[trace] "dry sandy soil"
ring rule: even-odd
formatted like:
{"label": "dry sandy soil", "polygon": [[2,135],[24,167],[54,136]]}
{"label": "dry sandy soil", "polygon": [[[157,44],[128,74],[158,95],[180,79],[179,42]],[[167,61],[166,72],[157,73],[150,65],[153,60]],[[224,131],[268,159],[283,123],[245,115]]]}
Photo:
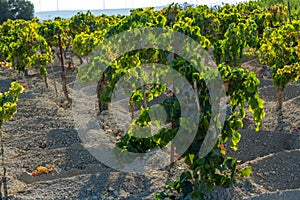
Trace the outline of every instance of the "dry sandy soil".
{"label": "dry sandy soil", "polygon": [[[3,136],[5,163],[7,170],[7,189],[9,199],[142,199],[153,199],[153,194],[164,190],[165,185],[179,176],[185,166],[179,161],[173,167],[144,174],[120,172],[105,166],[91,155],[82,145],[74,126],[71,110],[63,108],[66,102],[60,92],[61,85],[57,84],[60,93],[56,94],[54,87],[54,77],[59,81],[59,72],[57,67],[49,76],[49,89],[45,88],[43,80],[35,76],[19,79],[20,83],[28,87],[20,96],[18,104],[18,113],[14,116],[13,120],[6,123],[3,128]],[[261,78],[260,95],[265,101],[266,116],[261,131],[255,133],[250,115],[244,120],[245,127],[241,130],[242,138],[237,152],[228,152],[232,155],[237,157],[242,166],[252,166],[253,172],[249,178],[245,179],[238,178],[237,183],[228,188],[216,188],[205,198],[210,199],[288,199],[299,199],[300,193],[300,83],[292,83],[287,87],[284,99],[284,107],[281,117],[276,110],[276,92],[268,73],[255,59],[244,63],[244,67],[255,72]],[[0,69],[0,87],[1,91],[8,88],[15,75],[8,69]],[[33,177],[32,173],[39,165],[55,164],[55,168],[51,173]],[[117,131],[115,124],[109,122],[109,117],[106,117],[106,124],[104,128],[112,135]],[[74,75],[69,71],[69,81],[71,87]]]}

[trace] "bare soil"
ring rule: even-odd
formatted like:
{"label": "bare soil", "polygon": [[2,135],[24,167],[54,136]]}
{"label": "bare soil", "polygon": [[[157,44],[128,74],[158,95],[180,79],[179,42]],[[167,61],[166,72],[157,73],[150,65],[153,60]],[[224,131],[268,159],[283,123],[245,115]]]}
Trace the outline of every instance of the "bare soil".
{"label": "bare soil", "polygon": [[[146,174],[119,172],[104,165],[90,154],[82,145],[75,128],[71,109],[66,107],[66,102],[61,92],[61,86],[59,82],[59,67],[55,67],[49,76],[49,88],[45,88],[43,80],[37,76],[25,78],[18,78],[20,83],[27,88],[20,96],[18,106],[18,112],[11,121],[7,122],[2,129],[4,146],[5,166],[7,170],[8,199],[138,199],[153,199],[153,194],[164,190],[165,185],[178,177],[185,167],[181,160],[176,162],[174,166],[169,168],[153,171]],[[264,99],[266,115],[262,129],[255,133],[253,121],[250,114],[244,121],[244,128],[240,130],[242,137],[237,153],[230,151],[229,155],[236,156],[242,166],[252,166],[253,172],[249,178],[244,179],[238,178],[237,183],[228,188],[216,188],[208,195],[207,199],[290,199],[299,199],[300,191],[300,83],[290,83],[285,92],[282,116],[276,110],[276,90],[273,86],[270,74],[265,67],[261,65],[255,60],[248,60],[243,67],[255,72],[261,81],[260,96]],[[17,75],[8,69],[0,69],[0,90],[4,92],[9,86],[11,82]],[[55,168],[51,173],[33,177],[32,172],[39,166],[44,166],[48,164],[55,164]],[[115,135],[117,128],[109,118],[104,116],[105,128],[109,134]],[[68,70],[68,82],[71,89],[74,79],[74,71]],[[54,90],[54,80],[57,80],[58,95]]]}

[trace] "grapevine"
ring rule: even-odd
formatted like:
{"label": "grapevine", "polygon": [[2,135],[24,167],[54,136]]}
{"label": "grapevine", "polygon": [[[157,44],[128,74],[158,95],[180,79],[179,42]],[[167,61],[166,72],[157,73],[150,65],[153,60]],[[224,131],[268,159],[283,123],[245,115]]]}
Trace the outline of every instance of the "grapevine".
{"label": "grapevine", "polygon": [[7,184],[6,169],[4,161],[4,151],[2,133],[2,127],[7,120],[11,120],[13,116],[17,111],[17,107],[18,97],[23,91],[23,87],[17,83],[12,81],[11,86],[7,92],[1,93],[0,91],[0,130],[1,150],[1,164],[3,172],[1,185],[0,192],[2,194],[1,189],[2,191],[2,183],[3,185],[4,197],[6,198],[8,197],[7,190]]}
{"label": "grapevine", "polygon": [[[253,73],[236,67],[240,66],[240,61],[244,48],[248,46],[256,46],[258,34],[256,30],[256,23],[250,19],[239,23],[235,24],[230,21],[222,24],[227,26],[221,28],[219,34],[226,34],[220,38],[224,43],[236,46],[231,47],[232,55],[237,55],[237,58],[228,56],[225,48],[220,54],[227,59],[222,59],[218,68],[222,76],[224,82],[230,83],[227,94],[230,98],[231,114],[227,119],[218,142],[213,150],[203,157],[199,157],[197,153],[200,149],[208,129],[211,116],[211,107],[208,89],[206,85],[202,74],[197,72],[195,66],[175,54],[180,47],[176,46],[176,42],[170,42],[173,53],[168,52],[157,49],[148,49],[136,50],[121,56],[111,55],[118,59],[111,63],[107,63],[108,67],[99,81],[101,88],[98,92],[100,105],[110,102],[113,89],[118,80],[126,73],[129,81],[125,84],[130,84],[132,80],[144,79],[145,83],[147,78],[136,74],[127,74],[131,68],[138,68],[143,64],[154,62],[168,64],[187,78],[191,85],[195,83],[194,88],[199,99],[201,109],[199,119],[199,128],[191,146],[182,156],[193,173],[183,173],[184,180],[172,183],[169,187],[181,192],[185,195],[192,193],[193,198],[202,198],[206,191],[217,185],[228,185],[233,182],[236,172],[236,159],[227,156],[220,147],[228,142],[232,149],[237,150],[241,135],[237,130],[243,127],[242,119],[246,116],[245,105],[246,101],[249,106],[249,111],[253,113],[257,131],[261,127],[264,115],[263,100],[259,98],[258,91],[259,81]],[[162,102],[162,106],[168,111],[167,123],[172,123],[171,129],[162,128],[154,135],[145,131],[151,123],[149,109],[143,102],[151,102],[154,96],[166,92],[166,86],[151,85],[148,89],[139,89],[132,91],[131,102],[140,106],[141,112],[139,117],[133,121],[128,131],[116,146],[126,151],[142,153],[152,149],[164,147],[176,134],[179,124],[189,130],[190,128],[185,119],[180,116],[178,101],[175,96]],[[201,28],[191,18],[187,17],[191,13],[186,13],[176,5],[171,5],[161,11],[155,11],[151,9],[140,9],[136,10],[118,24],[108,30],[103,38],[110,37],[118,33],[138,27],[162,27],[183,33],[200,43],[204,49],[209,48],[211,44],[208,38],[212,38],[210,30],[205,31],[207,38],[201,34]],[[145,127],[143,134],[153,136],[142,138],[136,137],[134,130],[136,126]],[[88,73],[94,71],[90,69],[80,73],[85,80],[92,79],[96,76]],[[105,63],[105,60],[96,59],[92,61],[91,66]],[[114,52],[112,47],[100,43],[101,47],[106,48],[106,52]],[[240,13],[227,17],[239,22]],[[230,39],[233,34],[238,34],[238,38]],[[213,23],[207,12],[208,23]],[[225,63],[232,65],[233,70]],[[210,73],[211,78],[215,76]],[[235,32],[230,32],[231,28]],[[163,76],[163,72],[158,76]],[[205,169],[207,165],[211,166]]]}
{"label": "grapevine", "polygon": [[[48,63],[52,62],[51,50],[45,39],[38,32],[38,28],[39,26],[36,20],[27,21],[23,20],[9,20],[3,23],[0,27],[0,36],[1,34],[0,45],[1,56],[6,62],[11,62],[14,68],[19,71],[24,72],[26,68],[30,67],[39,66],[41,76],[47,77],[47,72],[46,67]],[[45,77],[45,83],[47,86],[47,81]]]}
{"label": "grapevine", "polygon": [[300,30],[299,21],[293,21],[292,23],[288,23],[278,28],[270,28],[265,31],[261,47],[259,53],[260,61],[265,64],[272,69],[272,76],[274,85],[277,89],[277,97],[278,101],[277,108],[282,109],[284,91],[286,86],[289,82],[298,80],[300,76],[299,50],[300,34]]}

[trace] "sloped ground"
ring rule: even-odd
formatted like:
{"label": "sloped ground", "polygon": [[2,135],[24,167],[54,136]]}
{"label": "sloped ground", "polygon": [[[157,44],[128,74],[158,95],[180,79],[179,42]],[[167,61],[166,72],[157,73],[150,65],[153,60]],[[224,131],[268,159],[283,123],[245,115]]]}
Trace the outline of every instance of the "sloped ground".
{"label": "sloped ground", "polygon": [[[20,97],[18,105],[18,112],[12,121],[7,122],[3,128],[5,163],[8,176],[8,193],[10,199],[153,199],[153,194],[162,191],[165,185],[179,176],[184,167],[181,162],[177,162],[174,167],[145,174],[119,172],[107,167],[97,160],[83,147],[75,129],[70,109],[64,109],[65,100],[61,95],[54,92],[53,72],[49,77],[50,88],[46,89],[42,79],[35,77],[20,80],[19,82],[29,87]],[[229,152],[229,154],[235,156],[239,159],[242,166],[252,166],[253,174],[247,179],[238,179],[236,184],[228,188],[218,188],[212,191],[206,199],[298,199],[300,184],[300,144],[300,84],[294,83],[287,87],[282,117],[276,111],[276,91],[268,77],[261,68],[255,68],[257,74],[261,73],[261,96],[265,101],[266,117],[261,131],[255,133],[250,115],[244,122],[246,126],[241,130],[242,138],[237,152]],[[31,172],[41,165],[45,166],[47,164],[56,164],[53,172],[39,176],[32,176]],[[1,90],[8,88],[11,79],[10,71],[0,69],[0,80]],[[107,127],[113,135],[116,127],[108,122]],[[59,69],[55,67],[54,71],[59,81]],[[74,77],[70,71],[69,80],[70,86]],[[58,91],[62,87],[57,83]]]}

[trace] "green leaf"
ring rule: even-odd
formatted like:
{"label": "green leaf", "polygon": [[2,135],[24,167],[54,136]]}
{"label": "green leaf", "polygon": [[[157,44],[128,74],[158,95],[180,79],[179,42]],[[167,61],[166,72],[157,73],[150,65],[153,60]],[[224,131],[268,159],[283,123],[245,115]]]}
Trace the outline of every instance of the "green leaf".
{"label": "green leaf", "polygon": [[193,154],[188,154],[187,158],[186,156],[185,158],[185,162],[186,164],[191,165],[193,164],[193,159],[194,161],[195,155]]}
{"label": "green leaf", "polygon": [[252,171],[252,167],[251,166],[247,166],[247,167],[241,170],[239,174],[241,177],[249,177],[251,175]]}

